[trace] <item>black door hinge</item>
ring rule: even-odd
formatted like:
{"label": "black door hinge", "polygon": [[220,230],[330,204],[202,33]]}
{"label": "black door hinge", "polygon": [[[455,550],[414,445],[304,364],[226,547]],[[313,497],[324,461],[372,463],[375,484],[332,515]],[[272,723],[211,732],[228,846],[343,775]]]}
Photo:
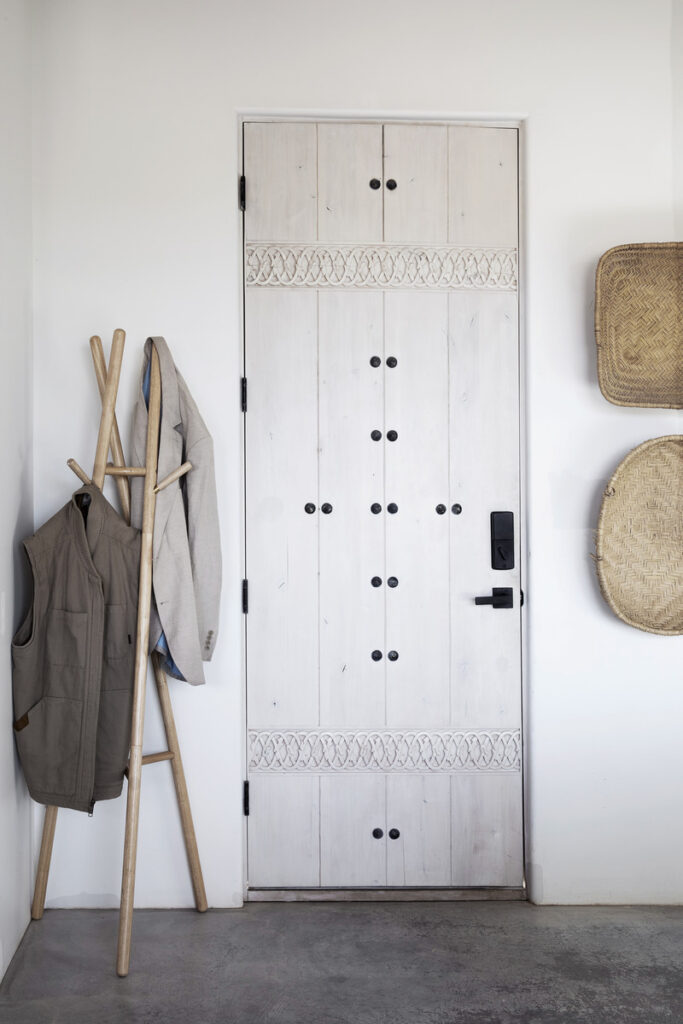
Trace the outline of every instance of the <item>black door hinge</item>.
{"label": "black door hinge", "polygon": [[243,578],[242,585],[242,610],[244,614],[248,613],[248,580]]}
{"label": "black door hinge", "polygon": [[247,378],[242,376],[241,381],[241,411],[246,413],[247,409]]}
{"label": "black door hinge", "polygon": [[239,181],[239,207],[241,211],[245,211],[246,207],[246,180],[244,175],[241,175]]}
{"label": "black door hinge", "polygon": [[250,811],[249,792],[249,781],[245,780],[243,784],[243,812],[244,816],[249,816]]}

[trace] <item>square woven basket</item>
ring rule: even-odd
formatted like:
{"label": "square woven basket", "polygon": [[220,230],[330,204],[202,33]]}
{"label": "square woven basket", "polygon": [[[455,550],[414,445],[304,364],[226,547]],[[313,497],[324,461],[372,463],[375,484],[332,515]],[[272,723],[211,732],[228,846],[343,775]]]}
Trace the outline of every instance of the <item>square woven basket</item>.
{"label": "square woven basket", "polygon": [[608,250],[599,260],[596,276],[595,333],[598,356],[598,379],[603,396],[614,404],[625,406],[683,408],[683,243],[670,242],[622,245]]}

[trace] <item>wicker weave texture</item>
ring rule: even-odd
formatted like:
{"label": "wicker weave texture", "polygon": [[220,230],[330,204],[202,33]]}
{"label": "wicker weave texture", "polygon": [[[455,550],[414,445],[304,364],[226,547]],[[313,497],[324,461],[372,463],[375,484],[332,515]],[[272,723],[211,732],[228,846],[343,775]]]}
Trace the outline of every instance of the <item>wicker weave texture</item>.
{"label": "wicker weave texture", "polygon": [[595,332],[598,354],[598,377],[602,394],[612,403],[624,406],[683,408],[683,243],[624,244],[609,250],[599,260],[596,277]]}
{"label": "wicker weave texture", "polygon": [[596,541],[596,568],[602,594],[616,615],[631,626],[659,635],[677,635],[683,633],[683,435],[672,435],[645,442],[630,452],[618,467],[605,490],[599,517]]}

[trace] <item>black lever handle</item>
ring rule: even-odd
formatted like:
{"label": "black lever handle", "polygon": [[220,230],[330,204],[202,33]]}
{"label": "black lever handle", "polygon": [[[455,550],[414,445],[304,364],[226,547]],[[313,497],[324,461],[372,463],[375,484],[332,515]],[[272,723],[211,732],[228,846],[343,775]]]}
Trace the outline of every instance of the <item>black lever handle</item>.
{"label": "black lever handle", "polygon": [[492,605],[492,607],[497,609],[504,608],[513,608],[513,593],[512,588],[492,588],[492,592],[491,596],[483,596],[475,597],[475,605]]}

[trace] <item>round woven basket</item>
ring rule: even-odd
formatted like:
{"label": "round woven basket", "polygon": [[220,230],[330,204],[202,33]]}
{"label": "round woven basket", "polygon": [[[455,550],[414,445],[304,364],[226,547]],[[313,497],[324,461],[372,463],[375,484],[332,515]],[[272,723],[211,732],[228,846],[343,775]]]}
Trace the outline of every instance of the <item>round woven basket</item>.
{"label": "round woven basket", "polygon": [[670,435],[645,442],[630,452],[617,468],[604,493],[596,536],[596,568],[602,594],[614,613],[627,624],[654,634],[673,635],[683,634],[683,435]]}
{"label": "round woven basket", "polygon": [[683,242],[622,245],[608,250],[599,260],[596,276],[595,329],[598,356],[598,377],[602,394],[612,403],[624,406],[683,408]]}

